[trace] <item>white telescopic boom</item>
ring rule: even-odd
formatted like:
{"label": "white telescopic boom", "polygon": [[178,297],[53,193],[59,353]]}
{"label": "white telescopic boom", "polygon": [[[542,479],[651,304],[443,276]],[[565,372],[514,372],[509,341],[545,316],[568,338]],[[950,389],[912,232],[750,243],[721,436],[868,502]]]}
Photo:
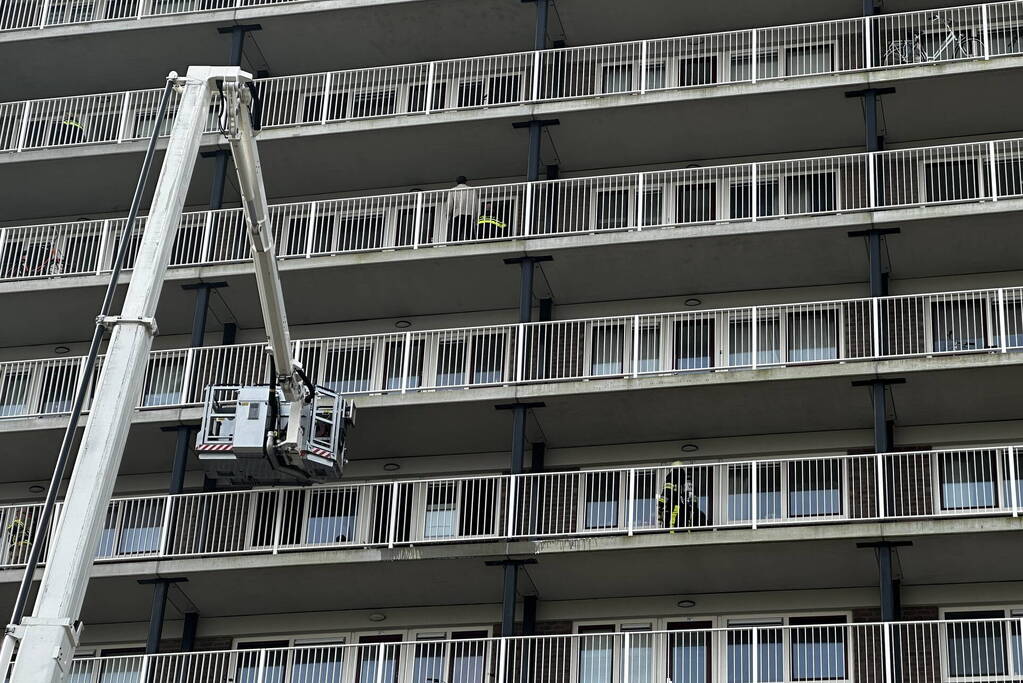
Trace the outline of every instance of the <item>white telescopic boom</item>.
{"label": "white telescopic boom", "polygon": [[24,618],[15,631],[20,643],[10,683],[61,683],[67,680],[78,637],[80,613],[133,414],[140,397],[155,328],[154,317],[208,113],[215,79],[239,78],[239,68],[191,67],[182,82],[183,91],[121,315],[108,320],[112,331],[64,505],[52,543],[32,616]]}
{"label": "white telescopic boom", "polygon": [[280,277],[277,265],[274,241],[270,226],[268,205],[250,113],[252,95],[246,84],[250,79],[243,74],[238,79],[225,81],[222,85],[228,138],[237,173],[243,208],[245,213],[263,318],[270,352],[275,364],[278,383],[287,402],[300,403],[306,395],[305,385],[296,370],[297,364],[292,356],[290,335]]}

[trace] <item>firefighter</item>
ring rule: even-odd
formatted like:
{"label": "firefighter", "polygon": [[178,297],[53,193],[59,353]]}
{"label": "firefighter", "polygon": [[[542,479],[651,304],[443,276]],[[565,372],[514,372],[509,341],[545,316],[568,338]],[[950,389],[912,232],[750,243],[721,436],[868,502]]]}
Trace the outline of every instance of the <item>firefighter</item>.
{"label": "firefighter", "polygon": [[496,238],[504,235],[508,225],[498,216],[492,204],[485,204],[482,208],[483,210],[478,219],[477,224],[477,232],[480,239]]}
{"label": "firefighter", "polygon": [[476,190],[467,184],[466,176],[459,176],[456,181],[456,185],[448,194],[447,203],[449,226],[448,241],[462,241],[474,239],[472,233],[473,229],[472,224],[476,221],[478,200],[478,195]]}
{"label": "firefighter", "polygon": [[683,462],[675,460],[666,475],[661,494],[657,501],[658,525],[669,530],[673,534],[678,527],[707,526],[707,518],[699,506],[699,499],[694,494],[694,489],[692,481]]}
{"label": "firefighter", "polygon": [[62,118],[57,139],[59,144],[77,144],[83,142],[85,137],[85,129],[75,115],[70,114]]}
{"label": "firefighter", "polygon": [[11,556],[18,556],[22,550],[28,548],[31,544],[31,535],[25,521],[15,517],[6,528],[8,535],[8,540]]}

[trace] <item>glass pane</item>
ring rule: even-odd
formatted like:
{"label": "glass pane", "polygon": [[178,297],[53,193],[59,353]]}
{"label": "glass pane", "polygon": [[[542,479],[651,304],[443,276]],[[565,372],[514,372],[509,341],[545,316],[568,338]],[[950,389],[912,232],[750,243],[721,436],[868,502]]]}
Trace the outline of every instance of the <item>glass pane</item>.
{"label": "glass pane", "polygon": [[838,359],[837,313],[832,310],[793,312],[787,315],[788,329],[788,362],[807,362]]}
{"label": "glass pane", "polygon": [[[752,359],[750,349],[752,342],[751,320],[730,320],[729,325],[729,367],[752,366]],[[777,319],[758,319],[757,330],[757,365],[780,363],[780,327]]]}
{"label": "glass pane", "polygon": [[149,500],[142,504],[131,504],[123,506],[122,519],[123,519],[118,550],[118,554],[125,554],[154,552],[159,550],[163,518],[163,501]]}
{"label": "glass pane", "polygon": [[441,482],[429,484],[427,490],[424,531],[424,537],[428,539],[447,538],[455,536],[457,532],[457,485],[453,482]]}
{"label": "glass pane", "polygon": [[674,369],[682,370],[701,369],[710,368],[713,364],[712,350],[713,346],[713,321],[706,319],[690,319],[676,322],[675,337],[675,362]]}
{"label": "glass pane", "polygon": [[629,212],[630,192],[626,190],[618,190],[616,191],[606,191],[598,192],[596,196],[596,229],[619,229],[629,226]]}
{"label": "glass pane", "polygon": [[615,528],[618,524],[618,518],[621,474],[617,472],[599,472],[586,474],[585,529]]}
{"label": "glass pane", "polygon": [[789,481],[789,517],[832,515],[842,514],[842,463],[838,460],[803,460],[789,463],[788,471]]}
{"label": "glass pane", "polygon": [[676,223],[692,223],[713,221],[717,219],[717,185],[714,183],[683,184],[677,188],[676,201]]}
{"label": "glass pane", "polygon": [[314,491],[310,492],[309,509],[309,517],[307,525],[306,542],[319,544],[330,543],[344,543],[355,539],[357,516],[358,490],[342,489],[338,490]]}
{"label": "glass pane", "polygon": [[987,348],[987,312],[983,301],[974,299],[932,303],[932,322],[933,344],[935,352],[957,351],[966,351]]}
{"label": "glass pane", "polygon": [[668,671],[670,679],[673,683],[705,683],[709,682],[710,642],[709,633],[697,631],[681,631],[668,635]]}
{"label": "glass pane", "polygon": [[580,639],[579,650],[579,683],[612,683],[613,666],[614,636],[610,634],[606,635],[588,635]]}
{"label": "glass pane", "polygon": [[784,680],[783,642],[781,630],[760,628],[756,630],[757,656],[757,678],[752,677],[752,657],[754,638],[753,631],[739,630],[728,633],[727,683],[776,683]]}
{"label": "glass pane", "polygon": [[505,349],[505,334],[481,334],[473,337],[472,384],[498,383],[504,381]]}
{"label": "glass pane", "polygon": [[633,522],[636,527],[645,528],[655,527],[657,523],[657,502],[660,490],[657,471],[653,470],[637,470],[635,497],[633,504]]}
{"label": "glass pane", "polygon": [[633,68],[631,64],[620,64],[616,65],[607,65],[602,68],[602,92],[606,94],[628,92],[632,90],[632,80]]}
{"label": "glass pane", "polygon": [[325,374],[324,384],[327,388],[340,393],[346,393],[366,391],[370,390],[372,351],[368,346],[333,350],[328,351]]}
{"label": "glass pane", "polygon": [[438,356],[437,386],[458,386],[466,384],[466,343],[462,340],[456,341],[447,341],[439,343]]}
{"label": "glass pane", "polygon": [[655,372],[662,369],[660,359],[660,344],[661,338],[659,326],[654,325],[640,328],[638,341],[639,345],[638,354],[638,372]]}
{"label": "glass pane", "polygon": [[819,173],[817,174],[794,175],[785,177],[786,199],[785,214],[821,213],[832,212],[836,210],[836,190],[835,173]]}
{"label": "glass pane", "polygon": [[0,386],[0,417],[20,415],[30,413],[28,403],[28,391],[30,374],[26,372],[17,372],[9,371],[3,376],[3,380]]}
{"label": "glass pane", "polygon": [[593,328],[591,337],[591,375],[604,375],[621,374],[624,370],[624,339],[625,329],[623,325],[601,325]]}
{"label": "glass pane", "polygon": [[185,359],[164,357],[157,360],[150,360],[143,400],[143,406],[154,406],[171,405],[179,403],[182,395]]}
{"label": "glass pane", "polygon": [[803,75],[819,73],[829,73],[835,70],[832,45],[821,45],[819,46],[805,46],[786,49],[786,75]]}
{"label": "glass pane", "polygon": [[941,499],[943,510],[989,508],[997,506],[995,453],[990,451],[975,453],[944,453],[940,455]]}
{"label": "glass pane", "polygon": [[792,680],[801,681],[840,680],[847,677],[845,638],[845,628],[821,625],[802,627],[792,630],[791,658]]}
{"label": "glass pane", "polygon": [[949,673],[953,676],[964,677],[1007,675],[1005,631],[1004,624],[1000,622],[953,622],[946,625]]}
{"label": "glass pane", "polygon": [[925,172],[925,202],[941,202],[980,198],[981,194],[980,183],[980,168],[978,160],[958,160],[927,164]]}

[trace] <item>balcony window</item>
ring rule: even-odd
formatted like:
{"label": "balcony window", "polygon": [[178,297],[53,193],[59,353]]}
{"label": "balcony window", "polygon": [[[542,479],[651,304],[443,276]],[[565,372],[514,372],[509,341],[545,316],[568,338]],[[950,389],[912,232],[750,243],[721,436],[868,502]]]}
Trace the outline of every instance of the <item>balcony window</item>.
{"label": "balcony window", "polygon": [[636,528],[653,528],[657,526],[657,502],[661,492],[661,484],[658,470],[649,469],[636,471],[636,477],[635,496],[633,502],[633,523]]}
{"label": "balcony window", "polygon": [[150,360],[148,366],[142,404],[144,406],[157,406],[174,405],[181,402],[182,397],[186,357],[181,355],[175,356],[164,355]]}
{"label": "balcony window", "polygon": [[577,631],[582,637],[578,638],[578,683],[613,683],[614,661],[614,654],[616,638],[614,625],[587,625],[578,627]]}
{"label": "balcony window", "polygon": [[644,189],[643,199],[642,226],[656,226],[661,225],[665,222],[664,215],[665,211],[664,202],[664,191],[660,188]]}
{"label": "balcony window", "polygon": [[395,243],[398,247],[418,245],[427,245],[432,244],[434,240],[437,211],[436,206],[424,205],[419,219],[418,234],[416,223],[418,214],[416,208],[412,207],[399,209],[397,216],[396,229],[396,239]]}
{"label": "balcony window", "polygon": [[[727,683],[781,683],[784,679],[784,656],[783,629],[774,627],[781,627],[783,619],[778,618],[758,620],[730,620],[727,626],[737,630],[730,630],[727,634]],[[756,643],[757,669],[755,677],[753,670],[753,658],[754,642]],[[751,630],[741,630],[745,627]]]}
{"label": "balcony window", "polygon": [[836,175],[830,172],[809,174],[789,175],[785,177],[785,202],[784,213],[789,215],[800,214],[827,213],[837,211],[837,198]]}
{"label": "balcony window", "polygon": [[715,342],[714,335],[714,321],[706,318],[689,318],[675,322],[674,357],[674,369],[681,370],[707,369],[713,366]]}
{"label": "balcony window", "polygon": [[683,87],[715,84],[718,79],[718,56],[707,56],[682,58],[679,63],[679,81],[678,85]]}
{"label": "balcony window", "polygon": [[988,304],[986,299],[957,297],[953,299],[933,302],[930,308],[933,352],[946,352],[969,351],[988,348]]}
{"label": "balcony window", "polygon": [[595,324],[591,329],[590,352],[590,375],[594,376],[615,375],[622,374],[624,370],[625,340],[625,326],[621,324]]}
{"label": "balcony window", "polygon": [[461,340],[441,341],[438,348],[438,355],[437,386],[461,386],[466,384],[466,340]]}
{"label": "balcony window", "polygon": [[[346,650],[342,646],[345,641],[337,639],[297,639],[293,642],[297,649],[289,651],[291,677],[280,683],[316,683],[341,681]],[[262,683],[267,683],[272,679],[264,678]]]}
{"label": "balcony window", "polygon": [[990,508],[998,507],[998,454],[994,450],[975,452],[950,452],[935,454],[939,459],[939,468],[941,503],[941,509],[949,511]]}
{"label": "balcony window", "polygon": [[447,83],[443,82],[433,83],[432,102],[427,102],[428,87],[424,84],[410,86],[408,97],[409,104],[408,109],[410,113],[421,112],[427,111],[429,105],[429,110],[446,109]]}
{"label": "balcony window", "polygon": [[785,54],[786,75],[793,76],[826,73],[831,73],[835,71],[834,49],[832,45],[811,45],[787,48]]}
{"label": "balcony window", "polygon": [[790,517],[812,517],[840,515],[843,509],[843,465],[839,459],[807,460],[788,462],[788,513]]}
{"label": "balcony window", "polygon": [[848,676],[845,617],[790,617],[789,625],[800,627],[791,630],[790,661],[792,681],[819,681],[846,680]]}
{"label": "balcony window", "polygon": [[751,466],[757,466],[757,520],[779,519],[783,516],[782,483],[782,473],[781,462],[728,465],[728,493],[727,508],[728,522],[744,522],[752,520],[752,489]]}
{"label": "balcony window", "polygon": [[[628,667],[629,681],[653,681],[656,677],[655,642],[651,623],[629,623],[618,625],[609,623],[580,625],[576,630],[579,635],[574,641],[576,652],[576,673],[571,679],[580,683],[613,683],[624,680],[624,668]],[[625,634],[628,634],[628,657],[625,656]]]}
{"label": "balcony window", "polygon": [[164,501],[160,499],[140,499],[112,503],[108,509],[97,552],[97,557],[112,557],[159,552],[163,523]]}
{"label": "balcony window", "polygon": [[695,183],[678,185],[676,196],[676,222],[681,224],[686,223],[713,222],[718,219],[717,204],[717,183],[710,182],[708,183]]}
{"label": "balcony window", "polygon": [[711,632],[707,630],[713,627],[712,621],[699,621],[695,622],[667,622],[666,629],[673,632],[667,635],[667,666],[668,678],[674,683],[709,683],[711,679],[711,665],[713,661]]}
{"label": "balcony window", "polygon": [[[752,321],[748,319],[729,320],[729,367],[745,367],[752,366]],[[758,365],[766,365],[780,362],[780,326],[777,318],[757,319],[757,352],[756,361]]]}
{"label": "balcony window", "polygon": [[355,488],[332,489],[310,490],[307,494],[308,515],[305,542],[309,544],[330,544],[352,542],[357,539],[356,531],[359,489]]}
{"label": "balcony window", "polygon": [[467,630],[448,633],[426,633],[417,635],[411,683],[436,683],[442,681],[446,683],[484,683],[488,677],[487,673],[489,644],[486,640],[490,635],[487,630]]}
{"label": "balcony window", "polygon": [[734,219],[751,219],[754,215],[754,209],[757,218],[767,217],[779,215],[779,184],[777,180],[768,179],[757,181],[757,206],[753,207],[752,202],[751,181],[740,183],[733,183],[730,188],[729,205],[729,218]]}
{"label": "balcony window", "polygon": [[[409,352],[407,369],[403,369],[405,359],[406,341],[387,342],[385,346],[384,369],[384,389],[390,391],[403,389],[403,380],[405,388],[414,389],[421,386],[424,351],[424,342],[420,339],[409,339],[408,344]],[[407,371],[407,381],[403,377]]]}
{"label": "balcony window", "polygon": [[359,636],[359,659],[356,674],[356,683],[397,683],[399,672],[399,658],[401,649],[400,644],[403,637],[399,634],[385,634]]}
{"label": "balcony window", "polygon": [[61,363],[46,367],[43,373],[42,394],[40,404],[40,413],[63,413],[71,410],[75,388],[80,367],[78,363]]}
{"label": "balcony window", "polygon": [[362,118],[391,115],[396,113],[396,93],[394,89],[358,92],[353,94],[352,118]]}
{"label": "balcony window", "polygon": [[585,530],[602,529],[612,529],[619,527],[619,516],[621,493],[621,480],[622,474],[618,472],[592,472],[584,474],[586,497],[584,503],[584,526]]}
{"label": "balcony window", "polygon": [[638,364],[637,371],[642,373],[647,372],[656,372],[662,370],[661,359],[661,329],[659,325],[653,324],[640,327],[638,338],[639,347],[638,352]]}
{"label": "balcony window", "polygon": [[456,482],[448,481],[444,482],[432,482],[426,485],[426,495],[424,529],[424,535],[426,539],[451,538],[457,536],[458,526],[458,494]]}
{"label": "balcony window", "polygon": [[368,346],[354,346],[349,348],[333,349],[328,350],[326,357],[326,365],[323,384],[326,388],[341,394],[370,391],[371,385],[373,350]]}
{"label": "balcony window", "polygon": [[931,203],[979,199],[983,193],[983,171],[980,161],[975,159],[954,160],[924,164],[924,187],[925,195],[922,201]]}
{"label": "balcony window", "polygon": [[601,75],[601,93],[606,94],[623,93],[630,92],[633,88],[632,84],[633,78],[633,64],[611,64],[602,66]]}
{"label": "balcony window", "polygon": [[145,654],[145,647],[112,647],[88,652],[76,652],[76,662],[68,678],[69,683],[138,683],[142,665],[142,658],[138,656]]}
{"label": "balcony window", "polygon": [[458,90],[457,107],[475,107],[516,102],[522,100],[522,76],[518,74],[509,74],[478,80],[464,81],[458,84]]}
{"label": "balcony window", "polygon": [[0,417],[6,417],[29,414],[29,390],[31,374],[28,370],[22,371],[12,369],[0,370]]}
{"label": "balcony window", "polygon": [[[238,658],[237,674],[235,680],[239,683],[285,683],[286,663],[286,653],[280,649],[289,647],[290,640],[266,640],[237,643],[236,647],[240,652]],[[268,649],[265,660],[261,662],[259,650]]]}
{"label": "balcony window", "polygon": [[345,92],[333,92],[328,95],[326,111],[324,108],[324,93],[306,94],[303,103],[301,122],[334,121],[345,119],[348,108],[349,94]]}
{"label": "balcony window", "polygon": [[837,311],[829,309],[800,311],[788,313],[786,317],[787,325],[787,362],[809,362],[833,360],[839,358]]}
{"label": "balcony window", "polygon": [[632,192],[628,190],[610,190],[596,192],[595,209],[595,227],[599,230],[611,230],[629,227],[630,221]]}
{"label": "balcony window", "polygon": [[471,383],[476,384],[485,384],[498,383],[504,381],[506,352],[505,345],[507,337],[503,334],[479,334],[472,337],[473,348],[471,372]]}
{"label": "balcony window", "polygon": [[[964,621],[970,620],[1002,619],[1005,615],[1001,609],[987,611],[968,611],[946,612],[945,619],[949,622],[945,628],[948,673],[950,677],[961,678],[1004,676],[1009,674],[1006,629],[1006,623],[999,621]],[[1014,645],[1018,640],[1018,635],[1014,635]]]}
{"label": "balcony window", "polygon": [[[730,62],[730,81],[751,81],[753,74],[751,54],[732,55]],[[776,52],[758,52],[757,67],[757,79],[773,78],[779,76],[779,60]]]}

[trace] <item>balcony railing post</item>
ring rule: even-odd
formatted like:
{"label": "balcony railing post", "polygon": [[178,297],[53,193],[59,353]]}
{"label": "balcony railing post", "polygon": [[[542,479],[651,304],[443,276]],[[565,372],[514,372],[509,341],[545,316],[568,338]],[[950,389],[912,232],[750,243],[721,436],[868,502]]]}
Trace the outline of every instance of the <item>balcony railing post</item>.
{"label": "balcony railing post", "polygon": [[884,454],[875,454],[876,474],[876,484],[877,506],[878,518],[882,519],[886,517],[886,492],[884,468]]}
{"label": "balcony railing post", "polygon": [[191,392],[192,372],[194,361],[195,349],[191,347],[187,349],[185,357],[185,365],[182,376],[181,384],[180,405],[186,405],[190,403]]}
{"label": "balcony railing post", "polygon": [[985,3],[981,5],[982,23],[982,33],[983,55],[985,60],[990,60],[990,43],[991,37],[989,21],[989,5]]}
{"label": "balcony railing post", "polygon": [[395,546],[395,542],[397,523],[398,501],[400,486],[399,482],[394,482],[391,486],[391,497],[389,509],[387,544],[388,548],[393,549]]}
{"label": "balcony railing post", "polygon": [[518,487],[520,475],[512,474],[508,480],[508,516],[505,536],[509,539],[515,536],[515,523],[517,508]]}
{"label": "balcony railing post", "polygon": [[751,82],[756,84],[758,80],[758,31],[754,27],[751,31]]}
{"label": "balcony railing post", "polygon": [[50,4],[50,0],[43,0],[40,17],[39,26],[41,28],[45,28],[47,24],[49,10]]}
{"label": "balcony railing post", "polygon": [[759,194],[758,190],[759,180],[759,164],[755,163],[750,164],[751,170],[751,218],[752,222],[756,222],[758,220],[759,208]]}
{"label": "balcony railing post", "polygon": [[1005,296],[1005,291],[1002,287],[997,290],[998,312],[998,318],[1000,345],[1000,351],[1005,354],[1008,350],[1007,327],[1007,308]]}
{"label": "balcony railing post", "polygon": [[[16,151],[20,152],[24,149],[27,139],[28,127],[32,105],[32,101],[24,101],[24,111],[18,137],[18,141]],[[44,4],[44,15],[45,17],[46,6]]]}
{"label": "balcony railing post", "polygon": [[873,209],[877,207],[877,183],[876,160],[876,152],[867,152],[868,174],[868,185],[869,208]]}
{"label": "balcony railing post", "polygon": [[884,683],[893,683],[894,665],[891,629],[893,625],[889,622],[881,624],[883,635],[883,661]]}
{"label": "balcony railing post", "polygon": [[518,337],[516,347],[516,359],[515,382],[520,384],[524,379],[525,349],[525,337],[526,323],[519,323],[517,326],[517,333]]}
{"label": "balcony railing post", "polygon": [[100,238],[100,243],[97,254],[96,267],[95,271],[97,275],[102,273],[104,269],[104,256],[108,248],[110,231],[110,225],[111,221],[109,219],[105,219],[102,226]]}
{"label": "balcony railing post", "polygon": [[308,230],[306,238],[305,258],[310,258],[313,252],[315,229],[318,205],[316,202],[312,202],[310,206],[309,217]]}
{"label": "balcony railing post", "polygon": [[386,644],[382,643],[378,645],[378,650],[374,683],[383,683]]}
{"label": "balcony railing post", "polygon": [[507,654],[508,638],[501,638],[499,642],[498,655],[498,663],[496,679],[496,683],[506,683],[507,658]]}
{"label": "balcony railing post", "polygon": [[880,331],[880,301],[879,297],[872,297],[871,302],[872,353],[875,359],[880,358],[881,354]]}
{"label": "balcony railing post", "polygon": [[412,246],[415,251],[420,247],[420,237],[422,232],[424,213],[424,193],[421,191],[417,193],[414,215],[414,220],[412,242]]}
{"label": "balcony railing post", "polygon": [[411,339],[411,332],[406,332],[404,335],[401,374],[401,394],[407,393],[410,376]]}
{"label": "balcony railing post", "polygon": [[756,627],[752,627],[750,637],[751,650],[750,661],[750,673],[751,683],[758,683],[759,679],[758,671],[759,667],[759,629]]}
{"label": "balcony railing post", "polygon": [[150,667],[151,657],[149,656],[142,656],[140,659],[139,675],[137,680],[142,681],[148,681],[149,679],[148,671]]}
{"label": "balcony railing post", "polygon": [[321,111],[321,124],[325,124],[328,118],[330,109],[330,96],[333,79],[333,73],[326,73],[324,81],[324,93]]}
{"label": "balcony railing post", "polygon": [[629,536],[633,536],[635,527],[636,488],[637,480],[637,472],[635,468],[629,468],[629,474],[628,493],[626,501],[627,508],[626,512],[627,516],[627,530]]}
{"label": "balcony railing post", "polygon": [[996,146],[994,141],[988,141],[988,162],[989,170],[990,194],[993,201],[998,201],[999,197],[998,177],[997,173],[996,152]]}
{"label": "balcony railing post", "polygon": [[283,499],[284,491],[278,488],[275,492],[275,502],[274,523],[272,547],[272,554],[277,555],[279,551],[281,544],[283,521]]}
{"label": "balcony railing post", "polygon": [[531,182],[525,184],[524,189],[524,204],[522,230],[521,236],[527,237],[533,234],[532,226],[535,220],[534,211],[534,189],[535,183]]}
{"label": "balcony railing post", "polygon": [[266,664],[267,656],[267,649],[260,649],[257,665],[257,670],[256,683],[265,683]]}
{"label": "balcony railing post", "polygon": [[1017,478],[1018,476],[1015,459],[1015,446],[1009,446],[1007,451],[1008,461],[1007,465],[1009,485],[1009,493],[1012,516],[1019,517],[1018,500],[1018,485]]}
{"label": "balcony railing post", "polygon": [[622,670],[622,683],[631,683],[631,673],[630,669],[631,651],[631,633],[627,631],[623,633],[622,654],[622,659],[623,663]]}
{"label": "balcony railing post", "polygon": [[752,369],[757,369],[758,365],[758,314],[758,307],[754,306],[751,309],[751,365]]}
{"label": "balcony railing post", "polygon": [[636,205],[637,207],[635,224],[637,231],[642,231],[645,221],[645,174],[639,172],[637,180],[637,198]]}
{"label": "balcony railing post", "polygon": [[542,52],[538,50],[533,53],[531,93],[531,100],[535,102],[540,99],[540,84],[541,60]]}
{"label": "balcony railing post", "polygon": [[125,138],[127,127],[128,115],[131,95],[131,91],[127,91],[123,93],[123,100],[118,127],[117,139],[116,142],[121,143]]}
{"label": "balcony railing post", "polygon": [[426,114],[430,114],[435,105],[433,101],[433,85],[435,77],[436,62],[430,62],[428,68],[426,87],[426,91],[424,99],[424,110]]}
{"label": "balcony railing post", "polygon": [[755,531],[758,527],[758,465],[756,461],[750,461],[751,472],[750,475],[751,517],[751,528]]}
{"label": "balcony railing post", "polygon": [[174,496],[169,495],[164,497],[164,510],[159,549],[159,557],[166,557],[170,538],[170,527],[172,516],[172,507],[176,501]]}
{"label": "balcony railing post", "polygon": [[214,213],[211,209],[206,212],[199,254],[200,264],[211,263],[211,255],[210,246],[212,242],[213,222]]}
{"label": "balcony railing post", "polygon": [[648,57],[648,41],[644,40],[641,44],[640,73],[640,93],[645,95],[648,85],[648,75],[647,71]]}
{"label": "balcony railing post", "polygon": [[864,16],[864,35],[865,57],[865,69],[872,69],[874,60],[874,46],[872,32],[872,16]]}
{"label": "balcony railing post", "polygon": [[632,368],[632,376],[637,379],[639,375],[639,357],[641,316],[635,315],[633,319],[632,329],[633,329],[631,362]]}

